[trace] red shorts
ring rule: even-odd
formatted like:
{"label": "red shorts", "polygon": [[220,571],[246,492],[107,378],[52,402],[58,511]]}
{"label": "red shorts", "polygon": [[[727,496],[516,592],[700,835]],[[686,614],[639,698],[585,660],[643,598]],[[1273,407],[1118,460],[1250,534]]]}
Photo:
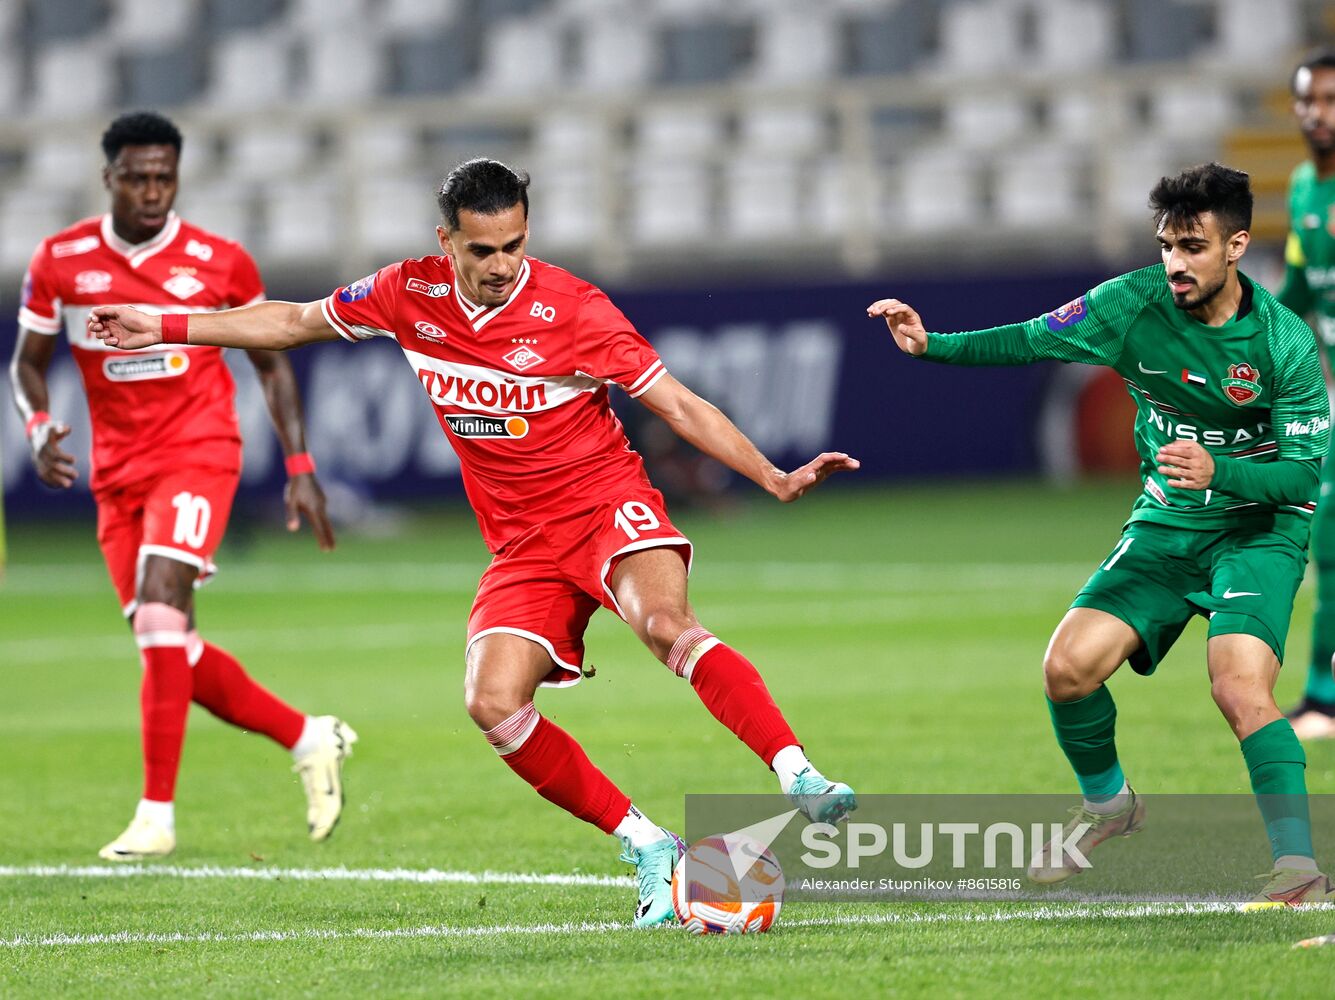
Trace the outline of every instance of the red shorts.
{"label": "red shorts", "polygon": [[501,632],[522,636],[544,647],[556,665],[543,683],[547,686],[568,686],[580,681],[584,653],[583,634],[594,611],[601,605],[624,617],[611,590],[610,579],[620,559],[633,551],[666,546],[678,547],[689,573],[692,545],[671,523],[660,493],[643,486],[589,511],[544,522],[509,542],[495,557],[481,579],[468,623],[468,647],[485,635]]}
{"label": "red shorts", "polygon": [[144,560],[152,554],[190,564],[198,569],[200,583],[215,571],[211,557],[224,535],[240,472],[205,468],[186,468],[97,495],[99,544],[125,614],[133,614]]}

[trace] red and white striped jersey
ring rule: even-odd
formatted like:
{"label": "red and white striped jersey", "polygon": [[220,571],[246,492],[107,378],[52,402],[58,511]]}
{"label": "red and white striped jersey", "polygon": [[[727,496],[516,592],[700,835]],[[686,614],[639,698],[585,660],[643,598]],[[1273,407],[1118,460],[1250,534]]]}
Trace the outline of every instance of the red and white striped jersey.
{"label": "red and white striped jersey", "polygon": [[524,260],[513,292],[504,304],[491,308],[476,305],[460,294],[449,257],[433,256],[396,263],[332,293],[323,303],[324,318],[342,336],[352,343],[378,337],[396,340],[433,404],[439,420],[460,459],[464,484],[488,548],[494,552],[531,526],[612,500],[628,487],[642,488],[648,481],[640,456],[633,451],[608,401],[608,385],[614,382],[635,398],[653,386],[666,371],[659,356],[601,290],[558,267],[534,258]]}
{"label": "red and white striped jersey", "polygon": [[148,313],[203,312],[244,305],[264,298],[264,288],[254,261],[239,244],[185,222],[173,213],[159,234],[142,244],[130,245],[115,234],[109,215],[85,219],[41,242],[24,277],[19,324],[40,334],[57,335],[63,325],[83,378],[92,421],[91,485],[97,490],[108,490],[157,475],[185,463],[228,470],[240,468],[241,442],[235,407],[235,387],[219,348],[195,346],[157,347],[129,353],[107,347],[87,332],[86,319],[92,305],[128,303]]}

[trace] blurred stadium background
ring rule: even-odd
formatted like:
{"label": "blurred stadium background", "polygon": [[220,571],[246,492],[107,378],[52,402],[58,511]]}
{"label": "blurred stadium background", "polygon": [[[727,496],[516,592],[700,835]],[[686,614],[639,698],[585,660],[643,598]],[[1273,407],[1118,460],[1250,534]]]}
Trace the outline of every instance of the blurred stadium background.
{"label": "blurred stadium background", "polygon": [[[1213,157],[1252,171],[1260,201],[1249,271],[1270,284],[1279,272],[1286,174],[1304,153],[1288,113],[1287,75],[1298,54],[1335,32],[1335,9],[1321,0],[746,0],[724,5],[698,0],[10,0],[0,5],[0,343],[11,346],[20,277],[37,241],[79,217],[105,210],[97,136],[116,111],[147,106],[173,115],[186,134],[179,212],[251,248],[275,297],[313,298],[390,260],[433,252],[433,184],[457,160],[496,155],[533,173],[532,250],[602,284],[657,345],[678,375],[717,401],[781,464],[834,445],[865,459],[864,479],[976,474],[1072,476],[1083,469],[1123,469],[1131,459],[1118,386],[1094,373],[1048,369],[979,373],[902,368],[861,311],[871,297],[891,293],[913,300],[938,329],[986,325],[1052,309],[1108,274],[1154,260],[1144,198],[1159,175]],[[346,518],[372,508],[364,502],[456,491],[457,464],[393,351],[332,349],[299,354],[315,454]],[[6,386],[0,404],[0,452],[10,518],[91,509],[86,495],[55,496],[36,484]],[[249,371],[238,370],[247,432],[247,488],[252,496],[273,495],[281,464]],[[674,492],[710,491],[721,483],[652,438],[642,438]],[[54,412],[76,425],[76,453],[88,438],[75,368],[64,355],[53,372]],[[910,413],[933,432],[913,440],[887,432],[887,419]]]}

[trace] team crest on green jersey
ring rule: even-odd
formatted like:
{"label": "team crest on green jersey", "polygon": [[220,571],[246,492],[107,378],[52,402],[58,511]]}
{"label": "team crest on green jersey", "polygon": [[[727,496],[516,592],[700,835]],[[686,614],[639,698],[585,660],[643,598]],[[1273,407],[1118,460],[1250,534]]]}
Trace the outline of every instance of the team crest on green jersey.
{"label": "team crest on green jersey", "polygon": [[1257,399],[1262,391],[1259,374],[1247,361],[1229,366],[1229,377],[1222,379],[1220,384],[1230,401],[1238,405],[1246,405]]}

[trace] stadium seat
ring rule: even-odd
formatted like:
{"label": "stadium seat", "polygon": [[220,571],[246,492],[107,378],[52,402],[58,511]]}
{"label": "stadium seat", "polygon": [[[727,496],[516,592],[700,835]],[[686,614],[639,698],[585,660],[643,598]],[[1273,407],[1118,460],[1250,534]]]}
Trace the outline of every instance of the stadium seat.
{"label": "stadium seat", "polygon": [[1043,146],[1026,145],[1020,149],[996,157],[993,192],[995,220],[1002,225],[1019,230],[1039,228],[1054,229],[1071,225],[1074,220],[1087,219],[1089,215],[1080,195],[1079,163],[1077,157],[1068,147],[1055,145]]}
{"label": "stadium seat", "polygon": [[277,180],[297,174],[307,167],[315,147],[314,136],[304,128],[283,124],[262,125],[258,124],[238,129],[230,137],[226,158],[228,170],[232,177],[244,180]]}
{"label": "stadium seat", "polygon": [[198,14],[198,5],[177,0],[114,0],[107,33],[122,48],[160,47],[168,43],[179,42],[189,34]]}
{"label": "stadium seat", "polygon": [[1155,182],[1175,168],[1180,168],[1183,164],[1174,163],[1172,156],[1162,143],[1152,138],[1146,138],[1135,142],[1120,144],[1109,151],[1102,161],[1096,186],[1096,195],[1101,215],[1114,223],[1149,225],[1148,195]]}
{"label": "stadium seat", "polygon": [[899,221],[905,231],[943,235],[948,228],[974,229],[984,217],[980,172],[971,158],[962,155],[956,150],[948,147],[916,151],[903,162],[899,179]]}
{"label": "stadium seat", "polygon": [[583,162],[551,163],[535,162],[532,187],[532,228],[535,243],[544,248],[587,250],[599,238],[602,227],[602,178],[593,157]]}
{"label": "stadium seat", "polygon": [[102,160],[96,137],[88,134],[71,134],[60,132],[53,132],[41,137],[29,147],[25,158],[22,181],[29,189],[77,191],[82,188],[96,183]]}
{"label": "stadium seat", "polygon": [[931,41],[936,31],[937,0],[902,2],[897,1],[891,4],[852,4],[848,18],[844,21],[845,45],[847,52],[846,72],[853,76],[902,74],[921,63],[933,50]]}
{"label": "stadium seat", "polygon": [[135,50],[119,57],[121,90],[118,103],[125,107],[169,108],[191,101],[202,88],[203,53],[196,42],[188,41],[181,45],[151,50]]}
{"label": "stadium seat", "polygon": [[27,266],[37,245],[46,237],[68,225],[75,216],[74,200],[68,192],[10,188],[0,199],[0,267],[14,273],[22,273]]}
{"label": "stadium seat", "polygon": [[562,67],[560,43],[561,35],[556,24],[548,18],[512,18],[492,26],[483,38],[481,72],[476,82],[477,88],[489,95],[528,95],[544,92],[560,84]]}
{"label": "stadium seat", "polygon": [[826,148],[829,142],[824,113],[816,107],[805,107],[774,103],[766,105],[751,105],[738,114],[738,127],[740,143],[747,152],[779,153],[788,155],[815,154]]}
{"label": "stadium seat", "polygon": [[1274,67],[1276,60],[1286,67],[1296,49],[1303,43],[1303,32],[1297,0],[1268,0],[1264,5],[1251,0],[1217,0],[1219,7],[1219,48],[1217,54],[1233,66],[1247,65],[1262,69]]}
{"label": "stadium seat", "polygon": [[701,161],[685,158],[669,158],[662,155],[643,156],[633,165],[630,180],[630,237],[633,242],[642,245],[675,245],[702,238],[709,234],[714,213],[709,171]]}
{"label": "stadium seat", "polygon": [[305,78],[298,81],[297,94],[311,104],[342,104],[364,100],[374,95],[383,81],[383,47],[374,35],[365,31],[331,27],[323,30],[302,33],[306,51]]}
{"label": "stadium seat", "polygon": [[755,80],[766,83],[795,83],[819,81],[831,78],[838,70],[842,41],[837,20],[817,5],[784,3],[768,15],[756,20],[756,52],[752,73]]}
{"label": "stadium seat", "polygon": [[636,129],[636,145],[640,151],[667,156],[705,156],[718,149],[724,138],[723,123],[713,111],[690,104],[656,104],[641,110]]}
{"label": "stadium seat", "polygon": [[232,180],[208,182],[201,180],[182,186],[176,207],[183,217],[193,223],[227,238],[241,241],[262,260],[262,247],[252,244],[257,231],[254,195],[250,184]]}
{"label": "stadium seat", "polygon": [[1233,93],[1223,85],[1203,87],[1193,78],[1164,81],[1152,91],[1151,98],[1152,120],[1157,130],[1178,140],[1189,139],[1212,141],[1241,117],[1241,109]]}
{"label": "stadium seat", "polygon": [[212,64],[211,83],[205,93],[206,102],[222,108],[245,109],[274,106],[287,97],[291,86],[292,47],[289,34],[277,28],[258,32],[234,32],[223,37],[211,48]]}
{"label": "stadium seat", "polygon": [[1044,68],[1050,70],[1086,71],[1106,65],[1116,57],[1116,9],[1102,0],[1038,0],[1033,9],[1038,56]]}
{"label": "stadium seat", "polygon": [[54,42],[85,38],[95,34],[101,34],[107,23],[108,11],[105,0],[37,0],[28,5],[27,31],[24,40],[27,45],[44,46]]}
{"label": "stadium seat", "polygon": [[273,27],[286,5],[286,0],[206,0],[204,17],[206,28],[213,32],[248,31],[264,27]]}
{"label": "stadium seat", "polygon": [[114,76],[109,46],[101,40],[90,39],[76,42],[63,42],[43,47],[37,52],[34,77],[33,107],[38,112],[55,118],[99,111],[111,101]]}
{"label": "stadium seat", "polygon": [[454,22],[459,16],[463,0],[384,0],[377,14],[377,20],[382,28],[397,35],[406,36],[434,30]]}
{"label": "stadium seat", "polygon": [[326,256],[330,248],[340,243],[339,225],[342,217],[335,180],[327,175],[282,181],[265,187],[262,198],[262,208],[265,258],[284,263],[298,263]]}
{"label": "stadium seat", "polygon": [[741,66],[748,43],[745,26],[730,20],[704,20],[664,24],[659,33],[662,56],[659,79],[661,83],[693,85],[721,82],[730,78]]}
{"label": "stadium seat", "polygon": [[781,237],[792,233],[799,223],[805,198],[802,186],[802,172],[799,164],[794,158],[763,154],[745,153],[734,156],[725,167],[723,185],[723,230],[729,238],[746,239]]}
{"label": "stadium seat", "polygon": [[331,156],[345,156],[360,169],[369,172],[411,167],[417,162],[420,152],[419,136],[410,123],[392,118],[370,118],[366,123],[339,136],[339,151]]}
{"label": "stadium seat", "polygon": [[1020,23],[1019,12],[1015,4],[1006,0],[973,0],[973,2],[948,4],[941,10],[939,66],[953,73],[976,76],[998,72],[1013,71],[1020,63]]}
{"label": "stadium seat", "polygon": [[1129,41],[1129,58],[1133,61],[1183,61],[1211,39],[1212,11],[1209,5],[1188,0],[1123,0]]}
{"label": "stadium seat", "polygon": [[391,40],[387,54],[390,70],[387,90],[394,95],[413,96],[443,93],[456,89],[474,76],[478,68],[478,49],[475,30],[471,22],[466,21],[422,36],[412,36]]}
{"label": "stadium seat", "polygon": [[658,72],[658,53],[653,44],[648,26],[636,17],[605,17],[594,14],[578,16],[573,22],[576,51],[576,62],[572,83],[591,91],[604,93],[631,88],[639,88]]}
{"label": "stadium seat", "polygon": [[1030,110],[1021,96],[1007,91],[991,91],[984,88],[955,96],[944,107],[945,136],[963,150],[978,150],[998,147],[1018,139],[1031,127]]}
{"label": "stadium seat", "polygon": [[358,246],[376,258],[399,259],[440,252],[431,231],[436,219],[431,192],[438,179],[430,175],[396,174],[366,177],[352,194],[348,202],[351,206]]}
{"label": "stadium seat", "polygon": [[1072,144],[1097,144],[1105,140],[1107,136],[1121,134],[1131,126],[1131,109],[1128,97],[1116,91],[1099,89],[1077,90],[1058,86],[1047,102],[1046,131],[1051,139]]}

